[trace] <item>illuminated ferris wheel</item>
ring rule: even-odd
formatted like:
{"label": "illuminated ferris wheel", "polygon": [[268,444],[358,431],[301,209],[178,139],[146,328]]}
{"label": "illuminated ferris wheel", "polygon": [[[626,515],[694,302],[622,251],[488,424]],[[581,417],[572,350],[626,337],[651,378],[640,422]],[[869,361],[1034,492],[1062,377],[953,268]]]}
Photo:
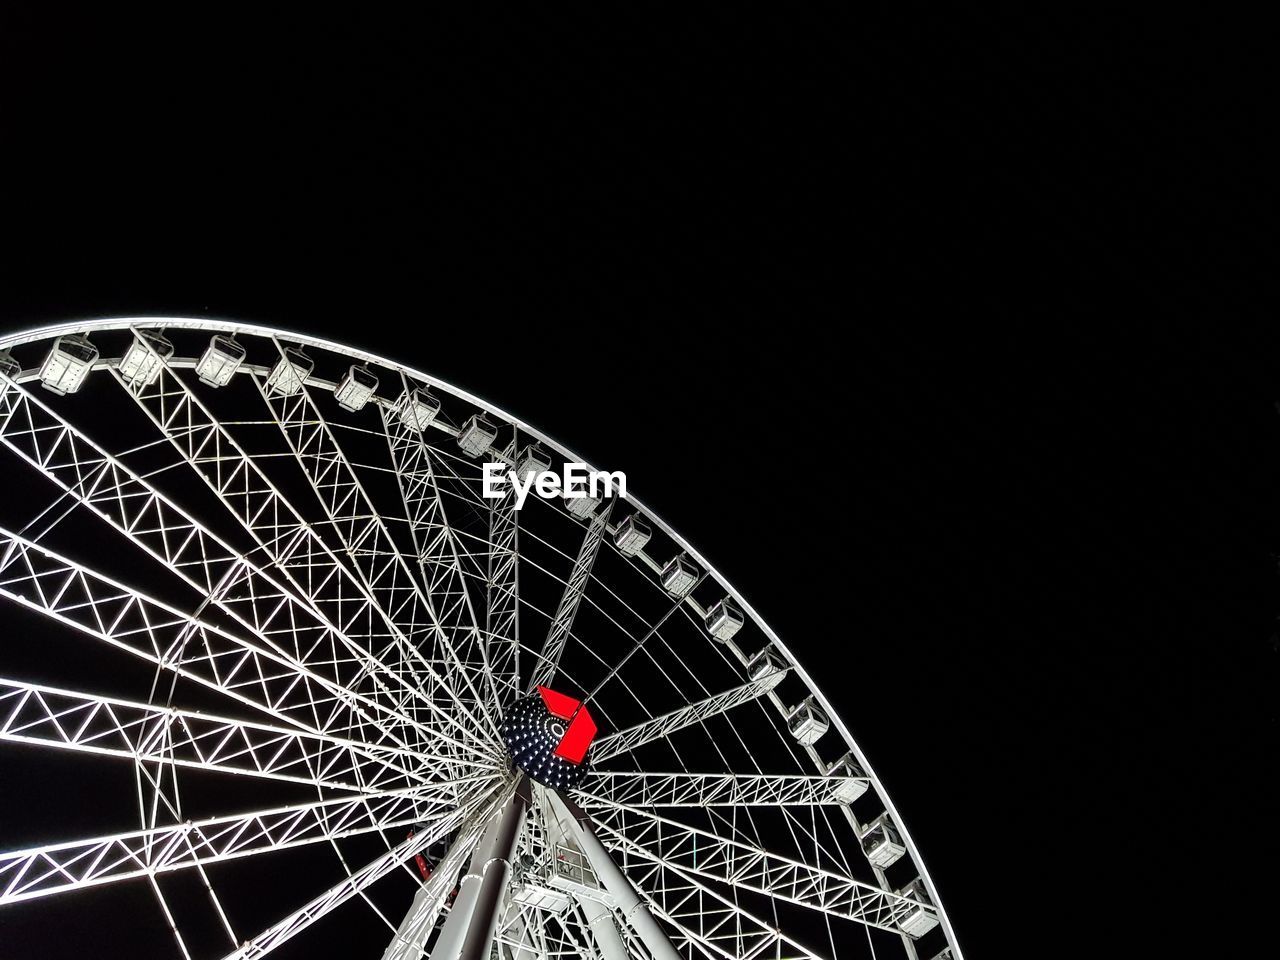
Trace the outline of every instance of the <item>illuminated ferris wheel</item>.
{"label": "illuminated ferris wheel", "polygon": [[[0,914],[112,884],[148,887],[175,958],[246,958],[314,948],[314,924],[336,911],[372,911],[386,929],[365,955],[386,960],[581,957],[609,960],[891,956],[961,959],[947,919],[910,834],[842,721],[780,639],[710,564],[637,499],[574,488],[552,497],[485,490],[485,464],[526,481],[579,461],[568,449],[499,409],[422,372],[330,341],[237,323],[148,317],[76,323],[0,338],[0,449],[8,494],[0,524],[0,584],[7,637],[38,637],[38,670],[12,641],[0,650],[0,738],[8,751],[78,752],[83,766],[123,771],[127,788],[94,796],[115,831],[39,842],[0,854]],[[304,850],[325,850],[338,881],[288,867]],[[241,902],[260,871],[272,870],[274,904]],[[85,650],[119,659],[120,672],[76,670]],[[39,783],[10,782],[28,805],[41,804]]]}

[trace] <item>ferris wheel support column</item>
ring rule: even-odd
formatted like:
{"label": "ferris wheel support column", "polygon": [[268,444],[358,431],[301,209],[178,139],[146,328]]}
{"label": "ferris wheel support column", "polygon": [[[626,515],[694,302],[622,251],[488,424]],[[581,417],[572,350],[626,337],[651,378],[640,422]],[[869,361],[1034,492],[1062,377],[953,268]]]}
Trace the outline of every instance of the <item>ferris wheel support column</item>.
{"label": "ferris wheel support column", "polygon": [[650,911],[648,906],[599,840],[591,826],[587,815],[571,801],[550,790],[548,794],[567,823],[574,826],[576,834],[575,839],[590,863],[596,875],[617,904],[626,920],[633,927],[654,960],[682,960],[666,933]]}
{"label": "ferris wheel support column", "polygon": [[448,918],[438,938],[429,960],[487,960],[496,929],[502,898],[510,871],[510,865],[529,798],[528,782],[522,775],[506,805],[482,838],[473,855]]}
{"label": "ferris wheel support column", "polygon": [[578,902],[587,920],[588,927],[602,960],[628,960],[629,955],[613,919],[613,911],[604,904],[588,897],[576,897]]}

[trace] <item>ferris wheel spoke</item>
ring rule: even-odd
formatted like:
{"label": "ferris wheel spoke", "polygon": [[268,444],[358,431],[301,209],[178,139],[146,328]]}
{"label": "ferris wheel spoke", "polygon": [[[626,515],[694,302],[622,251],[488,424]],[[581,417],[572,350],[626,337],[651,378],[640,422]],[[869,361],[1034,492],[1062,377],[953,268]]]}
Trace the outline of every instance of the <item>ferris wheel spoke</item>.
{"label": "ferris wheel spoke", "polygon": [[[405,719],[378,702],[349,690],[340,680],[324,677],[284,653],[256,645],[96,573],[44,547],[0,528],[0,595],[173,672],[262,710],[286,723],[317,734],[345,734],[364,743],[410,749],[398,733]],[[431,733],[455,752],[468,751],[472,757],[451,758],[451,762],[493,763],[489,756],[463,741],[451,741],[442,729]],[[319,724],[319,708],[332,704],[341,708],[342,723]]]}
{"label": "ferris wheel spoke", "polygon": [[[326,514],[356,572],[384,617],[401,625],[410,644],[419,645],[433,632],[432,618],[425,614],[426,600],[385,523],[370,502],[366,491],[305,384],[292,393],[285,393],[268,385],[259,374],[252,374],[253,381]],[[276,343],[282,359],[284,350]]]}
{"label": "ferris wheel spoke", "polygon": [[585,808],[601,805],[617,804],[641,807],[790,806],[839,805],[847,802],[857,785],[869,783],[868,779],[842,776],[605,772],[591,773],[578,798],[579,804]]}
{"label": "ferris wheel spoke", "polygon": [[[408,421],[382,406],[380,411],[389,453],[418,555],[416,561],[443,632],[452,673],[467,686],[496,730],[496,723],[476,686],[487,679],[479,622],[459,559],[465,551],[449,524],[435,476],[429,447],[422,436],[426,426],[418,424],[411,409]],[[402,378],[406,397],[410,391],[410,383]]]}
{"label": "ferris wheel spoke", "polygon": [[397,768],[396,763],[419,765],[418,754],[382,751],[348,741],[178,709],[157,706],[0,678],[0,740],[207,770],[216,772],[311,784],[328,789],[375,793],[414,786],[415,778]]}
{"label": "ferris wheel spoke", "polygon": [[542,652],[534,668],[529,687],[530,692],[541,686],[549,685],[556,674],[580,602],[590,581],[593,567],[606,531],[612,506],[612,500],[593,517],[588,527],[544,642]]}
{"label": "ferris wheel spoke", "polygon": [[[493,502],[489,508],[489,535],[486,590],[485,655],[494,687],[492,700],[499,705],[507,702],[518,692],[521,672],[519,628],[520,622],[519,573],[519,512],[515,508],[515,493],[509,486],[501,499]],[[503,456],[508,461],[515,456],[517,442],[514,436]]]}
{"label": "ferris wheel spoke", "polygon": [[[428,662],[419,649],[433,639],[445,656],[437,662],[443,676],[461,681],[451,693],[455,700],[466,700],[459,695],[463,686],[471,695],[471,704],[480,705],[471,675],[458,658],[454,638],[467,628],[475,636],[475,619],[464,587],[464,619],[444,593],[424,595],[409,565],[394,540],[305,385],[290,396],[274,389],[255,374],[253,379],[342,542],[359,579],[388,622],[403,626],[409,661],[422,665]],[[384,649],[378,656],[391,657],[394,647]],[[465,713],[478,723],[472,708]],[[429,694],[440,684],[429,683]],[[288,359],[277,342],[281,358]]]}
{"label": "ferris wheel spoke", "polygon": [[769,692],[787,675],[788,669],[773,672],[744,684],[599,739],[592,748],[591,759],[596,763],[606,760],[650,742],[664,738],[679,730],[725,712],[740,704],[752,701]]}
{"label": "ferris wheel spoke", "polygon": [[[170,366],[160,362],[155,382],[128,382],[116,372],[117,380],[174,448],[248,532],[307,601],[342,638],[343,642],[363,654],[366,662],[379,668],[373,675],[378,687],[392,683],[400,711],[434,705],[433,698],[422,691],[420,673],[438,680],[438,674],[389,619],[349,568],[337,558],[316,532]],[[466,713],[466,707],[447,683],[442,689]],[[373,650],[386,652],[376,657]]]}
{"label": "ferris wheel spoke", "polygon": [[678,869],[683,873],[752,891],[838,917],[901,934],[899,919],[904,913],[921,908],[930,913],[933,907],[827,869],[817,867],[694,827],[633,807],[613,806],[607,811],[595,811],[601,839],[608,845],[630,857],[637,857]]}
{"label": "ferris wheel spoke", "polygon": [[456,808],[465,792],[488,778],[474,777],[467,780],[421,786],[408,790],[314,802],[155,828],[0,853],[0,905],[147,875],[276,851],[335,838],[441,820]]}
{"label": "ferris wheel spoke", "polygon": [[[458,732],[464,752],[477,753],[470,745],[476,724],[445,710],[421,688],[423,678],[433,680],[457,705],[463,705],[393,624],[386,620],[365,591],[272,484],[173,372],[162,366],[154,386],[121,384],[144,408],[177,449],[272,558],[304,600],[286,593],[287,607],[266,607],[286,638],[293,641],[295,656],[304,663],[327,651],[333,658],[341,648],[348,656],[339,661],[356,669],[340,679],[353,692],[365,677],[371,677],[379,703],[392,712],[396,724],[421,734],[424,729],[415,718],[424,711]],[[258,617],[263,599],[252,594],[257,578],[267,578],[242,561],[243,587],[235,577],[219,593],[250,591],[249,613]],[[296,636],[295,608],[301,607],[320,621],[318,642]],[[380,657],[370,652],[375,643],[391,638]],[[336,622],[319,610],[329,606],[337,617]],[[415,670],[408,662],[416,659],[422,669]],[[190,428],[192,420],[201,423],[200,429]]]}
{"label": "ferris wheel spoke", "polygon": [[778,928],[776,921],[759,917],[687,872],[669,865],[651,862],[646,869],[636,866],[637,885],[653,912],[676,931],[675,940],[687,944],[710,960],[734,960],[767,956],[768,952],[786,950],[785,955],[817,960],[829,960],[796,941]]}
{"label": "ferris wheel spoke", "polygon": [[[774,923],[765,923],[710,888],[696,877],[682,875],[671,863],[624,854],[627,868],[624,874],[608,851],[609,840],[586,815],[561,798],[550,796],[552,806],[561,810],[560,827],[576,821],[575,839],[589,861],[597,881],[603,884],[621,911],[625,922],[617,929],[632,951],[647,956],[673,957],[679,944],[715,960],[758,956],[773,945],[786,941]],[[677,933],[675,939],[653,919],[665,920]],[[800,947],[805,956],[814,955]],[[585,898],[577,898],[585,906]]]}
{"label": "ferris wheel spoke", "polygon": [[[182,578],[187,584],[258,637],[283,650],[292,647],[292,658],[300,662],[314,660],[345,686],[354,671],[343,676],[342,669],[370,661],[370,655],[324,619],[313,607],[280,585],[43,403],[5,378],[0,384],[0,442],[61,487],[71,500],[95,513],[136,545]],[[410,682],[385,670],[404,687]],[[394,702],[388,709],[401,717]]]}
{"label": "ferris wheel spoke", "polygon": [[474,814],[477,821],[482,822],[496,807],[491,794],[482,791],[473,794],[468,801],[451,812],[415,831],[413,836],[364,866],[224,957],[223,960],[249,960],[266,955],[285,942],[362,891],[465,823]]}

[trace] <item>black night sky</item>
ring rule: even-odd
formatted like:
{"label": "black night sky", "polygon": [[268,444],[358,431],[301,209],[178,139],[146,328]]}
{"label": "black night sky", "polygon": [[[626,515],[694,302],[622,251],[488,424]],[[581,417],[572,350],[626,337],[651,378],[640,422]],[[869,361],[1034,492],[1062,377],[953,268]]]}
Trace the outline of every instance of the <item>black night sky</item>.
{"label": "black night sky", "polygon": [[[647,11],[429,13],[403,22],[377,12],[234,17],[217,8],[80,15],[12,7],[0,15],[4,192],[0,207],[0,329],[92,316],[168,314],[230,318],[323,334],[414,364],[508,409],[600,464],[625,470],[635,491],[735,582],[825,687],[909,822],[970,957],[1139,950],[1149,955],[1200,932],[1259,956],[1277,893],[1255,870],[1274,861],[1280,632],[1280,346],[1274,333],[1274,167],[1258,175],[1275,110],[1256,103],[1271,76],[1262,38],[1250,26],[1091,15],[782,10],[761,21],[730,7],[704,16]],[[34,928],[0,913],[0,960],[111,955],[127,919],[89,903],[79,930]],[[28,799],[0,750],[0,823],[22,819]],[[69,793],[67,838],[94,784],[57,770],[39,787]],[[282,956],[355,956],[336,938]]]}

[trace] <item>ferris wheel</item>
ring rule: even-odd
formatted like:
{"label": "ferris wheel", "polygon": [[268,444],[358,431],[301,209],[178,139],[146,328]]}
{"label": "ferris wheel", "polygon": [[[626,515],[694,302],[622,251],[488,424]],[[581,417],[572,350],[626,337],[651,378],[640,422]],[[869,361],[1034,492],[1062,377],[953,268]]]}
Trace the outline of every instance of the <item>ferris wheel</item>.
{"label": "ferris wheel", "polygon": [[[0,522],[0,599],[6,637],[38,636],[36,661],[0,651],[0,755],[55,751],[126,786],[93,797],[114,832],[45,838],[0,854],[0,918],[44,898],[73,898],[133,884],[145,888],[171,956],[193,960],[314,955],[315,937],[348,911],[371,911],[383,931],[364,955],[385,960],[855,957],[961,958],[946,913],[905,825],[842,720],[781,640],[707,560],[635,497],[586,491],[524,499],[485,488],[486,463],[522,479],[579,462],[570,450],[496,407],[413,368],[330,341],[246,324],[174,318],[84,321],[0,338],[0,452],[9,493]],[[335,875],[289,870],[302,851],[323,851]],[[121,669],[74,670],[80,650]],[[25,803],[40,804],[38,784],[9,783]],[[40,956],[82,955],[52,941]]]}

